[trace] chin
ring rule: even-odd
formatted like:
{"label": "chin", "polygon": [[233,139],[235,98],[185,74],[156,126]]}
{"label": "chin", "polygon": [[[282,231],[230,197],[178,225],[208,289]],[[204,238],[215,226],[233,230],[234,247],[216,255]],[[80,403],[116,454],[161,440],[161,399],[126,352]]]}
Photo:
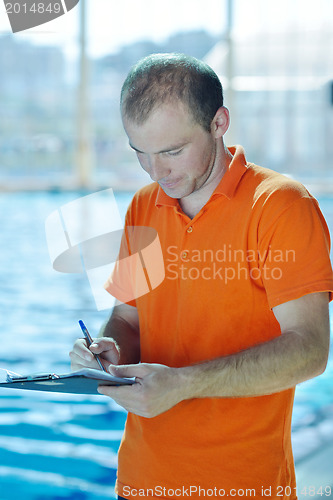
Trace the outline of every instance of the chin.
{"label": "chin", "polygon": [[190,195],[193,191],[192,191],[188,189],[180,189],[182,188],[174,189],[162,188],[167,195],[172,198],[179,199],[185,198]]}

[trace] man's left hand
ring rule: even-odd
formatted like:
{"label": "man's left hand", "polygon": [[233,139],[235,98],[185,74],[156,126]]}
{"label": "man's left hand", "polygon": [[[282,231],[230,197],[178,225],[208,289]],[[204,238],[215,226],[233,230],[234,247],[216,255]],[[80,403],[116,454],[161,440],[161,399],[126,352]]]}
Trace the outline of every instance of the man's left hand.
{"label": "man's left hand", "polygon": [[136,377],[135,384],[131,385],[114,387],[115,386],[99,386],[98,393],[111,397],[118,404],[126,410],[142,417],[151,418],[156,416],[168,410],[184,399],[182,393],[184,390],[184,386],[180,381],[180,370],[176,368],[172,368],[159,364],[154,364],[143,363],[131,365],[110,365],[109,370],[112,375],[120,377]]}

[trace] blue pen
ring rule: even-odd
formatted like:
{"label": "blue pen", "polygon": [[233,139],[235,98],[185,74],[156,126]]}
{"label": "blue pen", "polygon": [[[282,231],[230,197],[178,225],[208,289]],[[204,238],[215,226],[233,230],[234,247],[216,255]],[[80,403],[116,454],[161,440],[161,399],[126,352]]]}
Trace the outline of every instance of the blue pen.
{"label": "blue pen", "polygon": [[[83,321],[81,320],[79,320],[79,324],[84,335],[86,340],[87,345],[88,349],[89,347],[93,342],[93,340],[90,335]],[[100,358],[97,354],[94,354],[95,357],[100,367],[103,371],[107,372],[107,370],[104,366],[103,363]]]}

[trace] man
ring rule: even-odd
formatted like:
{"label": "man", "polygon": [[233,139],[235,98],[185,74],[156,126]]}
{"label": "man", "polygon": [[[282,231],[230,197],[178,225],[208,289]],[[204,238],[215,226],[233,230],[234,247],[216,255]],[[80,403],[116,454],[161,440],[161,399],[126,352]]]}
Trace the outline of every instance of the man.
{"label": "man", "polygon": [[163,498],[212,496],[297,498],[291,443],[291,418],[295,384],[322,374],[327,363],[329,340],[328,304],[333,283],[329,254],[329,234],[317,203],[302,185],[279,174],[247,162],[242,147],[226,148],[223,138],[229,126],[229,111],[223,106],[222,87],[216,75],[205,63],[183,55],[163,54],[148,56],[131,70],[122,88],[121,109],[125,131],[143,169],[147,171],[154,182],[136,193],[126,216],[126,228],[147,227],[156,229],[163,252],[165,275],[162,283],[144,295],[133,297],[129,291],[135,279],[130,266],[124,270],[126,251],[125,236],[116,270],[105,287],[124,303],[116,307],[100,338],[88,350],[82,340],[77,341],[71,354],[73,369],[97,366],[91,353],[98,353],[111,364],[110,371],[119,376],[136,377],[136,384],[124,387],[100,387],[99,392],[112,398],[129,412],[119,455],[117,491],[121,498]]}

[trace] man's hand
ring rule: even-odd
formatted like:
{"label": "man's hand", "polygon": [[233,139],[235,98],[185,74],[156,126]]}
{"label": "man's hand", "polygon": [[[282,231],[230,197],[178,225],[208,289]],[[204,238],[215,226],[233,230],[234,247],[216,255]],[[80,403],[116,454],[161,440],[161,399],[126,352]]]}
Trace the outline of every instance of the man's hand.
{"label": "man's hand", "polygon": [[115,341],[109,338],[102,337],[95,340],[88,349],[85,339],[78,339],[75,343],[72,350],[69,354],[71,361],[71,369],[74,371],[80,370],[86,368],[100,369],[100,368],[93,354],[99,354],[102,360],[107,366],[110,362],[115,365],[119,363],[119,350]]}
{"label": "man's hand", "polygon": [[168,410],[184,399],[184,385],[181,381],[181,370],[176,368],[172,368],[159,364],[153,364],[143,363],[134,365],[110,366],[109,370],[113,375],[123,377],[136,377],[136,383],[130,386],[121,386],[117,387],[105,386],[99,386],[98,391],[99,393],[110,397],[121,406],[128,411],[140,416],[148,418],[154,417]]}
{"label": "man's hand", "polygon": [[135,376],[137,383],[131,386],[121,387],[100,387],[99,392],[109,396],[126,409],[138,415],[146,417],[154,417],[186,399],[213,397],[250,397],[267,395],[288,389],[323,372],[327,363],[329,338],[328,293],[313,293],[275,307],[273,311],[280,325],[282,334],[271,340],[231,355],[214,359],[209,361],[181,368],[170,368],[163,365],[152,364],[130,365],[112,367],[112,374],[127,377]]}

